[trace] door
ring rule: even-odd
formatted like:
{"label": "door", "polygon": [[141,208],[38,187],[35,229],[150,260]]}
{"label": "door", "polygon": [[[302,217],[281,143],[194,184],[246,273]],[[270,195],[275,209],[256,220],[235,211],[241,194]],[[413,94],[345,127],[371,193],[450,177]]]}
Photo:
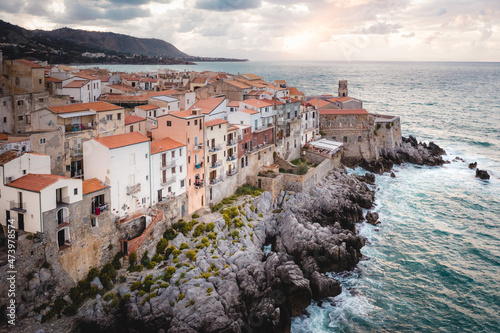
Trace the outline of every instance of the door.
{"label": "door", "polygon": [[123,253],[126,255],[128,255],[128,242],[124,241],[123,244]]}
{"label": "door", "polygon": [[58,189],[56,189],[56,203],[58,203],[62,202],[62,189],[60,188]]}
{"label": "door", "polygon": [[212,149],[215,148],[215,139],[212,139],[211,142],[211,147]]}
{"label": "door", "polygon": [[24,209],[23,204],[23,194],[22,192],[18,192],[19,203],[19,207],[20,209]]}
{"label": "door", "polygon": [[8,225],[8,222],[11,218],[10,211],[8,210],[6,210],[6,223],[7,221],[6,225]]}
{"label": "door", "polygon": [[24,215],[22,213],[18,213],[18,229],[20,230],[24,230]]}
{"label": "door", "polygon": [[64,222],[64,218],[63,209],[59,209],[59,211],[57,213],[57,221],[58,225],[63,223]]}
{"label": "door", "polygon": [[65,244],[65,240],[64,229],[58,231],[58,246],[60,247],[64,245]]}
{"label": "door", "polygon": [[159,190],[158,191],[158,202],[161,202],[163,197],[162,194],[162,189],[161,189]]}
{"label": "door", "polygon": [[181,207],[181,217],[184,217],[185,213],[185,207],[183,204]]}

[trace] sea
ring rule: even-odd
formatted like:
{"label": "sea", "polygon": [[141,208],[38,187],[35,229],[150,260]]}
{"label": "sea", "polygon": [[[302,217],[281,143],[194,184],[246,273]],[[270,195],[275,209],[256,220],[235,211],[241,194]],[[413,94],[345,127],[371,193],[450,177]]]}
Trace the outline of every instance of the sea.
{"label": "sea", "polygon": [[[449,163],[438,168],[406,164],[394,167],[395,179],[386,174],[376,176],[376,201],[372,210],[379,213],[381,223],[377,227],[362,222],[357,225],[360,234],[368,239],[362,252],[365,257],[352,272],[328,273],[342,282],[342,293],[335,297],[312,303],[303,314],[292,319],[292,333],[320,332],[500,332],[500,63],[425,62],[283,61],[277,62],[251,61],[243,63],[200,63],[195,66],[180,65],[170,66],[104,65],[99,67],[129,72],[144,71],[160,68],[201,71],[208,70],[232,73],[253,73],[268,80],[283,79],[307,95],[337,94],[338,80],[348,80],[348,95],[363,100],[363,105],[369,112],[400,116],[403,136],[413,135],[420,141],[432,141],[446,150]],[[481,181],[467,164],[477,161],[478,168],[487,170],[492,178]],[[361,169],[348,170],[352,173],[363,174]]]}

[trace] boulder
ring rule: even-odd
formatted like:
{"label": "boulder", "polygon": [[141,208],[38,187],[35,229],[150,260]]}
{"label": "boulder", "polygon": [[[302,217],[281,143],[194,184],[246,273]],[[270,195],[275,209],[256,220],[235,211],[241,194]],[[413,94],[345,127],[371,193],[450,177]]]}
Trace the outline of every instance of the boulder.
{"label": "boulder", "polygon": [[486,170],[484,170],[476,169],[476,176],[474,177],[479,177],[481,179],[486,180],[490,179],[490,176]]}
{"label": "boulder", "polygon": [[365,218],[367,222],[373,225],[375,225],[379,223],[378,220],[379,216],[377,212],[367,212]]}
{"label": "boulder", "polygon": [[90,283],[91,286],[96,286],[98,289],[99,290],[103,289],[103,286],[99,278],[100,277],[95,277]]}
{"label": "boulder", "polygon": [[390,177],[395,178],[396,178],[396,176],[394,172],[391,172],[390,175]]}
{"label": "boulder", "polygon": [[467,166],[471,169],[473,169],[477,168],[477,162],[472,162],[474,163],[471,163]]}
{"label": "boulder", "polygon": [[316,300],[320,300],[327,297],[335,297],[341,293],[341,287],[340,282],[336,280],[318,272],[313,272],[311,276],[310,281],[313,298]]}
{"label": "boulder", "polygon": [[49,280],[51,276],[52,275],[50,270],[46,268],[41,268],[39,275],[40,277],[41,282],[43,283]]}

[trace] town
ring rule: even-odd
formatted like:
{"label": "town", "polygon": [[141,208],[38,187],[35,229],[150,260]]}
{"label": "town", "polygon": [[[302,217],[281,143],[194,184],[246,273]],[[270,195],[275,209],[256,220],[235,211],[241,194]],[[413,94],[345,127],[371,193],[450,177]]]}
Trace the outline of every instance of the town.
{"label": "town", "polygon": [[[377,160],[380,148],[393,148],[401,143],[400,117],[369,113],[363,106],[363,101],[349,96],[347,81],[338,80],[338,94],[309,96],[279,78],[270,83],[251,73],[234,75],[229,73],[162,70],[145,73],[116,73],[97,68],[82,69],[22,59],[3,59],[0,51],[0,170],[2,181],[0,185],[1,239],[0,269],[4,277],[8,269],[5,238],[9,221],[13,220],[18,240],[17,271],[28,276],[33,264],[53,267],[30,276],[18,277],[18,284],[35,285],[54,279],[60,282],[60,288],[70,287],[86,276],[91,268],[101,268],[119,252],[127,256],[134,252],[141,256],[158,242],[166,228],[176,221],[209,212],[243,185],[270,191],[275,198],[281,190],[301,191],[313,177],[316,181],[335,166]],[[36,286],[23,291],[23,300],[35,297]]]}

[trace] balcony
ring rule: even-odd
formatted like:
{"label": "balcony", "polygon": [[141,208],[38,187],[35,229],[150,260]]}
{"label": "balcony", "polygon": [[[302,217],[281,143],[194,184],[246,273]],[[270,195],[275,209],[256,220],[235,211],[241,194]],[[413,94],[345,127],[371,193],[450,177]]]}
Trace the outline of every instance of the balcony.
{"label": "balcony", "polygon": [[58,201],[56,201],[56,205],[58,208],[61,207],[65,207],[69,205],[70,203],[70,198],[68,197],[64,197],[62,198]]}
{"label": "balcony", "polygon": [[91,210],[91,214],[94,215],[98,216],[99,215],[105,210],[107,210],[109,207],[110,206],[106,203],[101,203],[100,205],[95,207]]}
{"label": "balcony", "polygon": [[238,142],[241,142],[243,139],[244,138],[240,135],[238,135]]}
{"label": "balcony", "polygon": [[236,159],[235,155],[230,155],[232,156],[228,156],[227,161],[229,162],[235,160],[236,160]]}
{"label": "balcony", "polygon": [[221,166],[222,164],[220,160],[216,160],[218,161],[212,163],[210,167],[211,168],[213,169]]}
{"label": "balcony", "polygon": [[229,177],[236,175],[238,171],[237,169],[232,169],[231,171],[227,171],[226,175]]}
{"label": "balcony", "polygon": [[87,124],[70,124],[65,126],[65,132],[67,133],[71,133],[80,132],[86,130],[90,130],[94,129],[94,127],[91,122]]}
{"label": "balcony", "polygon": [[131,195],[140,191],[141,189],[141,185],[142,184],[138,183],[134,185],[127,186],[126,191],[127,189],[127,195]]}
{"label": "balcony", "polygon": [[64,216],[61,218],[57,218],[57,228],[61,228],[66,226],[69,225],[70,220],[69,217],[70,216]]}
{"label": "balcony", "polygon": [[222,144],[217,145],[212,147],[206,147],[209,148],[209,152],[214,152],[218,151],[222,149]]}
{"label": "balcony", "polygon": [[161,184],[163,186],[171,185],[172,184],[176,182],[176,176],[172,176],[172,177],[164,179]]}
{"label": "balcony", "polygon": [[197,182],[195,181],[194,185],[195,189],[200,189],[204,186],[203,181],[199,181]]}
{"label": "balcony", "polygon": [[24,202],[17,202],[16,200],[12,200],[11,202],[10,200],[10,210],[16,211],[18,212],[25,213],[26,211],[26,203]]}
{"label": "balcony", "polygon": [[176,166],[176,160],[172,160],[172,161],[167,162],[164,164],[162,164],[161,168],[162,170],[166,169],[170,169]]}
{"label": "balcony", "polygon": [[203,166],[203,162],[199,162],[201,163],[195,164],[195,168],[198,169],[199,169]]}
{"label": "balcony", "polygon": [[83,148],[73,148],[75,149],[71,149],[70,154],[71,157],[80,156],[84,155],[83,154]]}
{"label": "balcony", "polygon": [[213,179],[210,181],[210,186],[213,186],[219,184],[223,182],[223,178],[222,177],[218,177]]}
{"label": "balcony", "polygon": [[195,151],[199,151],[199,150],[203,149],[203,144],[200,143],[200,144],[195,145],[194,148]]}
{"label": "balcony", "polygon": [[234,140],[230,140],[227,142],[227,146],[231,147],[232,146],[237,145],[237,142]]}
{"label": "balcony", "polygon": [[257,127],[257,128],[253,130],[254,133],[259,132],[261,132],[269,129],[275,126],[273,125],[275,124],[270,123],[269,124]]}

